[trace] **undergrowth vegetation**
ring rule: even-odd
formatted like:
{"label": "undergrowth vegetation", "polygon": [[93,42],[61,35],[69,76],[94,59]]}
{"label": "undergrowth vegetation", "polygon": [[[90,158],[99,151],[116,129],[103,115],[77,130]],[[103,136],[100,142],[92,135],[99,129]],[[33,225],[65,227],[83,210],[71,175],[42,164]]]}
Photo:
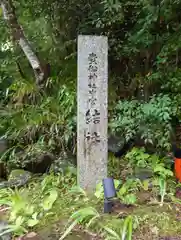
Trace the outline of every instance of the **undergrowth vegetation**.
{"label": "undergrowth vegetation", "polygon": [[[30,83],[22,83],[19,87],[16,83],[8,90],[12,100],[4,110],[3,109],[0,116],[1,126],[1,132],[4,132],[3,137],[8,139],[11,144],[9,150],[5,152],[1,158],[2,162],[8,159],[8,164],[15,164],[31,161],[32,158],[37,158],[42,153],[50,152],[56,155],[62,152],[75,152],[75,139],[76,135],[75,130],[76,119],[75,118],[75,92],[70,90],[64,84],[58,92],[57,89],[50,95],[44,94],[38,98],[38,102],[33,103],[33,95],[37,96],[35,90]],[[28,103],[21,102],[21,97],[28,97]],[[56,85],[56,80],[52,84]],[[21,149],[23,154],[19,154]],[[18,102],[15,100],[18,99]]]}
{"label": "undergrowth vegetation", "polygon": [[[86,1],[40,0],[1,0],[0,7],[0,161],[0,178],[8,178],[10,170],[16,168],[23,168],[29,164],[41,162],[42,156],[51,156],[51,161],[60,163],[56,171],[52,171],[51,175],[33,176],[31,181],[25,188],[0,189],[0,204],[7,207],[8,225],[4,226],[4,231],[20,236],[28,231],[36,230],[60,219],[69,220],[65,230],[61,229],[61,240],[70,232],[85,229],[89,235],[94,233],[106,240],[120,239],[124,240],[137,239],[141,240],[146,238],[142,234],[146,232],[151,240],[165,234],[180,234],[181,225],[177,218],[180,213],[180,201],[176,190],[179,186],[176,182],[171,165],[172,159],[167,156],[170,151],[173,143],[180,145],[181,95],[181,20],[180,15],[181,1],[159,1],[135,0],[131,1],[119,0]],[[135,147],[119,160],[110,154],[108,164],[109,175],[115,179],[115,187],[122,186],[117,189],[117,197],[123,205],[110,216],[103,214],[103,186],[99,183],[94,196],[89,196],[82,190],[76,187],[76,177],[74,172],[64,170],[70,162],[76,165],[76,101],[77,55],[77,34],[100,35],[108,36],[109,42],[109,80],[108,84],[109,102],[108,106],[109,122],[109,133],[118,137],[121,142],[127,142],[132,139],[136,139]],[[152,150],[153,155],[147,153],[147,149]],[[61,165],[63,161],[66,166]]]}
{"label": "undergrowth vegetation", "polygon": [[[60,229],[60,239],[63,240],[72,232],[83,230],[90,234],[94,233],[102,239],[112,240],[114,239],[131,240],[135,236],[142,240],[141,229],[146,228],[148,232],[151,231],[150,240],[155,236],[161,236],[167,233],[178,234],[178,225],[180,226],[176,219],[176,212],[180,207],[181,202],[175,195],[176,187],[178,186],[173,177],[173,173],[170,169],[169,165],[165,164],[165,159],[160,158],[156,155],[145,154],[143,149],[134,149],[126,155],[122,163],[119,159],[119,165],[121,170],[124,163],[124,170],[127,169],[127,176],[126,180],[121,173],[120,178],[114,179],[115,186],[117,190],[117,198],[121,204],[111,215],[103,213],[104,196],[102,183],[98,184],[93,195],[89,195],[76,185],[76,173],[70,168],[63,173],[45,175],[40,178],[33,178],[26,188],[14,189],[0,189],[0,204],[6,207],[6,213],[4,217],[8,220],[8,225],[4,227],[2,234],[12,231],[15,236],[20,236],[32,230],[38,231],[48,224],[54,224],[58,221],[62,222]],[[145,164],[152,173],[151,177],[143,179],[133,174],[138,167],[144,168]],[[115,168],[114,171],[119,170]]]}

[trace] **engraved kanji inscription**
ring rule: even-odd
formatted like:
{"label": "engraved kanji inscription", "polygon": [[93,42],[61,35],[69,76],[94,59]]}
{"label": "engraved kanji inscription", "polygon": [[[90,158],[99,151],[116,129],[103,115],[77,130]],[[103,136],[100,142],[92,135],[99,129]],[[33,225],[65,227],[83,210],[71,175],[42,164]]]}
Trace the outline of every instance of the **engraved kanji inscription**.
{"label": "engraved kanji inscription", "polygon": [[99,143],[100,141],[100,134],[94,131],[92,134],[89,132],[88,131],[85,135],[85,139],[88,141],[92,140],[90,141],[93,143]]}
{"label": "engraved kanji inscription", "polygon": [[99,124],[100,122],[100,112],[96,109],[94,109],[94,113],[92,114],[93,120],[94,125],[95,124]]}

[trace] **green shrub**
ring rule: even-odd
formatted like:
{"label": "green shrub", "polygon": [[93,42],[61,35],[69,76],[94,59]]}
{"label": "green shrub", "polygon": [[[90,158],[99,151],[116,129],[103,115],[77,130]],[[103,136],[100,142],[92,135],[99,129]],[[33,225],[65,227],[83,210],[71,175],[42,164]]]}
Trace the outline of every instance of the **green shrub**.
{"label": "green shrub", "polygon": [[128,140],[136,136],[143,140],[147,143],[151,144],[159,148],[169,149],[170,145],[171,133],[171,121],[172,117],[176,116],[177,108],[175,102],[167,95],[161,94],[157,96],[156,95],[152,96],[148,102],[141,102],[137,100],[127,101],[119,101],[116,107],[114,115],[111,120],[110,124],[110,128],[113,133],[117,135],[123,136],[127,140]]}

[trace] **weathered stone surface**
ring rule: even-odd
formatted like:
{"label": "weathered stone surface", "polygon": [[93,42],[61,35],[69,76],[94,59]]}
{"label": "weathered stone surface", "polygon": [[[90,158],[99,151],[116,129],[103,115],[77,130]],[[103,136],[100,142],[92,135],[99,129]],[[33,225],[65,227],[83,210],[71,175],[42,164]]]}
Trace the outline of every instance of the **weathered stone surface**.
{"label": "weathered stone surface", "polygon": [[9,187],[10,188],[21,187],[28,183],[31,178],[31,173],[27,171],[25,171],[21,169],[17,169],[12,171],[11,172],[9,176],[8,181],[4,181],[0,182],[0,190],[1,188],[5,188]]}
{"label": "weathered stone surface", "polygon": [[8,180],[9,181],[14,180],[20,177],[21,176],[23,176],[27,174],[30,175],[30,173],[29,172],[22,169],[14,169],[16,170],[12,170],[9,175]]}
{"label": "weathered stone surface", "polygon": [[78,175],[78,184],[84,189],[90,191],[94,190],[97,183],[107,176],[107,96],[108,62],[107,58],[108,50],[108,44],[107,37],[101,36],[84,36],[80,35],[78,38],[78,72],[77,101],[78,105],[77,118],[77,153]]}
{"label": "weathered stone surface", "polygon": [[33,173],[43,173],[41,174],[48,172],[54,160],[55,159],[53,155],[49,153],[45,153],[44,155],[43,153],[39,155],[37,154],[36,153],[34,157],[33,155],[31,159],[25,159],[24,163],[23,161],[22,161],[24,165],[23,169]]}
{"label": "weathered stone surface", "polygon": [[121,150],[125,143],[125,139],[123,138],[118,137],[114,136],[109,136],[108,139],[108,151],[113,152],[111,153],[115,153]]}

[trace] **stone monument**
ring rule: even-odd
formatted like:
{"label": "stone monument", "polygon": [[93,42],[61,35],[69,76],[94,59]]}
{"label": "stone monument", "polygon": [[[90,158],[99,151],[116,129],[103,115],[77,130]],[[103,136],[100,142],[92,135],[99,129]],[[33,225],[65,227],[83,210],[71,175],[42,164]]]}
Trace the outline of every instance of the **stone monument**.
{"label": "stone monument", "polygon": [[108,75],[108,39],[104,36],[92,36],[78,35],[78,71],[77,94],[77,107],[78,105],[77,114],[77,158],[78,180],[79,186],[85,190],[90,192],[94,191],[97,183],[107,176],[107,125],[108,119],[107,121]]}

